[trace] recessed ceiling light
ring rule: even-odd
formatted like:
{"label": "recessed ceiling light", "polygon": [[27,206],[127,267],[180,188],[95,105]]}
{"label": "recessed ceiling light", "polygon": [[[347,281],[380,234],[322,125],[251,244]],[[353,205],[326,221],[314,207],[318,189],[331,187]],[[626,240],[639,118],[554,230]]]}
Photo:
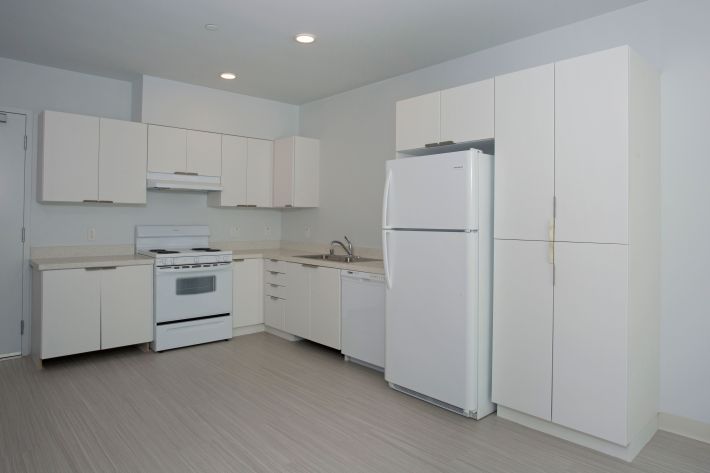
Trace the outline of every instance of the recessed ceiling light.
{"label": "recessed ceiling light", "polygon": [[316,38],[315,35],[307,33],[302,33],[295,36],[295,40],[300,43],[305,44],[310,44],[314,42]]}
{"label": "recessed ceiling light", "polygon": [[236,78],[236,75],[233,73],[229,72],[224,72],[220,74],[221,79],[232,80]]}
{"label": "recessed ceiling light", "polygon": [[209,31],[216,31],[219,29],[218,25],[214,24],[209,24],[209,23],[204,25],[204,28]]}

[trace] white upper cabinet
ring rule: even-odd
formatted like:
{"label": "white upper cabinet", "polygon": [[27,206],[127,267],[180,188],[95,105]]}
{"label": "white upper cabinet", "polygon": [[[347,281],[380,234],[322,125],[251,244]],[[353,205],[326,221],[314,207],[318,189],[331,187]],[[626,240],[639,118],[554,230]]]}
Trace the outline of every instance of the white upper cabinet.
{"label": "white upper cabinet", "polygon": [[274,142],[274,172],[273,189],[274,199],[273,203],[274,207],[317,207],[319,203],[319,140],[303,137],[293,136],[279,139]]}
{"label": "white upper cabinet", "polygon": [[495,188],[494,237],[500,239],[514,239],[543,241],[552,239],[553,205],[555,186],[555,72],[553,64],[543,66],[495,77]]}
{"label": "white upper cabinet", "polygon": [[187,130],[176,128],[153,125],[148,125],[148,171],[152,172],[173,173],[182,173],[187,172]]}
{"label": "white upper cabinet", "polygon": [[396,151],[404,151],[448,144],[490,139],[494,138],[494,79],[486,80],[398,101],[396,105]]}
{"label": "white upper cabinet", "polygon": [[146,124],[56,112],[46,111],[40,115],[40,147],[39,152],[40,200],[44,202],[95,202],[141,204],[146,203]]}
{"label": "white upper cabinet", "polygon": [[441,121],[440,142],[452,142],[456,143],[488,139],[492,139],[494,135],[494,79],[485,80],[441,91]]}
{"label": "white upper cabinet", "polygon": [[272,207],[273,195],[272,197],[273,181],[273,142],[268,140],[247,138],[247,151],[248,155],[247,172],[247,178],[246,205],[258,207]]}
{"label": "white upper cabinet", "polygon": [[[99,129],[99,118],[61,112],[45,111],[40,114],[39,125],[39,200],[45,202],[72,202],[97,201],[99,197],[98,183]],[[145,175],[142,180],[145,187]]]}
{"label": "white upper cabinet", "polygon": [[146,183],[145,185],[147,158],[147,128],[146,124],[100,118],[100,138],[98,176],[99,200],[133,204],[146,204]]}
{"label": "white upper cabinet", "polygon": [[623,47],[558,62],[555,66],[555,152],[555,177],[557,202],[556,239],[562,241],[628,244],[629,122],[629,48]]}
{"label": "white upper cabinet", "polygon": [[441,93],[437,91],[432,93],[396,102],[396,147],[397,151],[423,148],[427,144],[437,144],[440,140],[440,118],[441,106],[440,101]]}
{"label": "white upper cabinet", "polygon": [[217,207],[224,207],[242,205],[246,205],[247,201],[247,167],[248,157],[247,138],[236,136],[226,135],[222,135],[221,140],[221,177],[222,191],[218,192],[212,192],[208,194],[208,201],[209,205]]}
{"label": "white upper cabinet", "polygon": [[195,173],[202,176],[220,176],[221,172],[221,161],[222,157],[221,142],[221,135],[216,133],[187,130],[186,135],[186,172],[191,173]]}

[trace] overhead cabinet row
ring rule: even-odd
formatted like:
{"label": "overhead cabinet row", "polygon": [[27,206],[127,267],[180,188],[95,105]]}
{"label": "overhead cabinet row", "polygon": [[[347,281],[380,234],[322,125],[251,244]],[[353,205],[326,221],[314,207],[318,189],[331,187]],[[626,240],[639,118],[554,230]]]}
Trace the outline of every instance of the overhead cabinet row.
{"label": "overhead cabinet row", "polygon": [[319,203],[319,140],[300,137],[289,137],[274,141],[162,126],[44,110],[40,116],[39,149],[39,201],[44,202],[96,202],[122,204],[146,204],[146,188],[211,189],[209,205],[219,207],[317,207]]}

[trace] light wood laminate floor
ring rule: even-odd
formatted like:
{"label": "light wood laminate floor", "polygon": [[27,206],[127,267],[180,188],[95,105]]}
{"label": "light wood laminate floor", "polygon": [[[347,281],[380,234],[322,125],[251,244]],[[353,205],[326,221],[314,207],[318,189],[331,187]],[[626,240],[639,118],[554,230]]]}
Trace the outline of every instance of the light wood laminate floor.
{"label": "light wood laminate floor", "polygon": [[338,353],[307,342],[290,343],[263,332],[223,342],[154,354],[128,348],[46,362],[44,370],[37,370],[28,358],[0,362],[0,472],[171,472],[410,472],[519,472],[523,473],[588,472],[710,473],[710,445],[660,431],[634,462],[629,464],[492,416],[480,421],[468,420],[387,388],[381,374],[344,361]]}

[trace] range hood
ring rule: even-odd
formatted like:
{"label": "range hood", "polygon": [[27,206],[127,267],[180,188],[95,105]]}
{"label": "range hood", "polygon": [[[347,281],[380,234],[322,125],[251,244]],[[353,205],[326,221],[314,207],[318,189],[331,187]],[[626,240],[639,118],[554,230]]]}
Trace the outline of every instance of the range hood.
{"label": "range hood", "polygon": [[221,191],[222,189],[219,176],[204,176],[187,173],[169,173],[147,172],[147,188],[158,190],[174,190],[178,191],[182,190],[191,191]]}

